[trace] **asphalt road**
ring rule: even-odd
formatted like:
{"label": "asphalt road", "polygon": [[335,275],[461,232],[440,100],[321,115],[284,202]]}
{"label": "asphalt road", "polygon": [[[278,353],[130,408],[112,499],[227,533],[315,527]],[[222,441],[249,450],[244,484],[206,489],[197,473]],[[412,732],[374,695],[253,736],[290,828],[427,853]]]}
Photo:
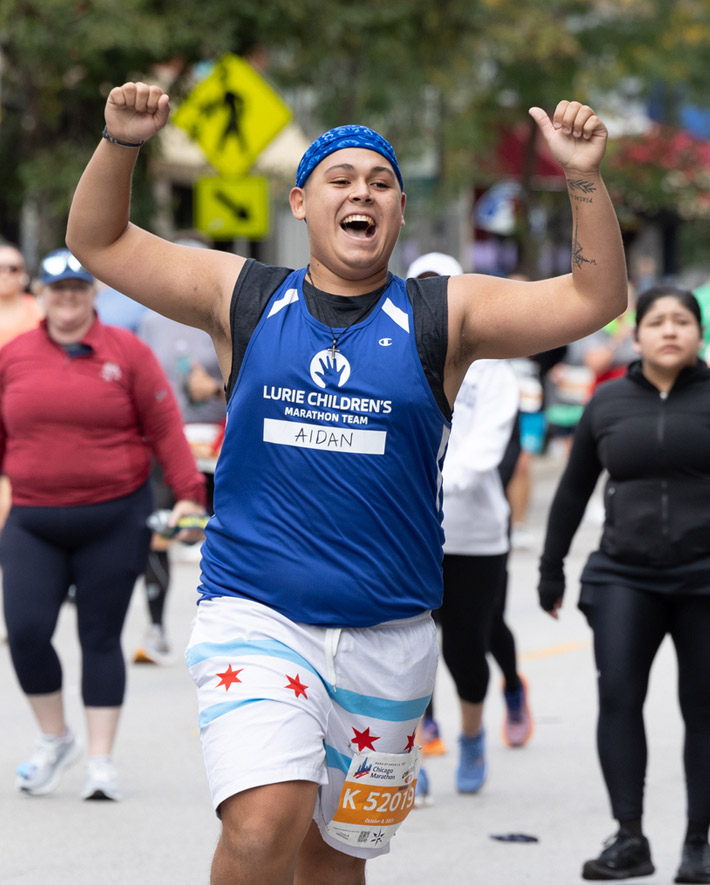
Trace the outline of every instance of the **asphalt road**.
{"label": "asphalt road", "polygon": [[[605,838],[614,831],[595,753],[596,688],[589,629],[575,605],[575,579],[600,532],[593,518],[581,526],[568,562],[569,596],[558,623],[539,610],[535,598],[536,568],[547,505],[560,469],[560,460],[548,456],[538,461],[530,525],[533,542],[529,550],[515,550],[511,556],[508,620],[516,635],[521,669],[529,681],[536,733],[525,749],[507,749],[500,738],[503,709],[499,674],[494,665],[484,719],[488,736],[489,778],[478,796],[459,796],[454,789],[458,726],[457,704],[449,674],[440,667],[436,698],[437,716],[450,752],[426,762],[432,789],[432,805],[414,810],[394,840],[390,854],[369,864],[368,885],[520,885],[564,885],[579,882],[582,862],[598,853]],[[29,753],[36,729],[11,667],[6,642],[0,650],[0,882],[21,885],[168,885],[206,885],[219,826],[211,810],[199,745],[194,692],[182,658],[194,610],[198,565],[176,558],[168,616],[171,639],[178,652],[176,663],[166,668],[130,665],[128,693],[115,754],[124,799],[119,803],[81,801],[82,765],[67,772],[57,793],[36,799],[14,792],[14,766]],[[667,639],[654,665],[646,710],[650,760],[647,778],[646,828],[658,872],[644,880],[650,885],[672,883],[679,860],[685,811],[681,724],[676,697],[676,658]],[[56,643],[64,664],[68,719],[81,734],[83,729],[78,683],[78,656],[73,608],[67,604],[62,612]],[[124,635],[124,649],[129,659],[147,624],[142,586],[137,586]],[[491,834],[523,833],[539,839],[531,843],[499,842]]]}

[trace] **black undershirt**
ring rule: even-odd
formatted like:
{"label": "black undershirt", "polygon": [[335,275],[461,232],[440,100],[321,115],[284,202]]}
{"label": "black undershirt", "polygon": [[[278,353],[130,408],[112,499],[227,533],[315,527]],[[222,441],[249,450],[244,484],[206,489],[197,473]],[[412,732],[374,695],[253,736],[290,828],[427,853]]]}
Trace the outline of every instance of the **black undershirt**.
{"label": "black undershirt", "polygon": [[[414,330],[418,353],[426,377],[436,401],[446,418],[450,420],[452,412],[443,387],[448,338],[447,277],[432,277],[420,280],[410,279],[406,281],[407,293],[413,308]],[[286,268],[265,265],[248,258],[235,284],[230,315],[233,346],[233,357],[230,377],[227,387],[227,397],[231,395],[250,339],[270,298],[291,272]],[[343,329],[352,323],[364,320],[378,301],[383,289],[355,296],[342,296],[317,290],[305,279],[303,289],[307,310],[318,320],[334,329]]]}

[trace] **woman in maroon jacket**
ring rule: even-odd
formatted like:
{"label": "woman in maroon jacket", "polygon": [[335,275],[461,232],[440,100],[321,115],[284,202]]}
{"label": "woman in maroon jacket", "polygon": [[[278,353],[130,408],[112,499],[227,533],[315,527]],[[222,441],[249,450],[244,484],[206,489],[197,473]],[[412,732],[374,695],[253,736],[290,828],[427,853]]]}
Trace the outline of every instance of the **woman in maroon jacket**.
{"label": "woman in maroon jacket", "polygon": [[[64,719],[61,664],[51,642],[61,606],[70,586],[74,586],[82,664],[82,691],[88,734],[88,757],[83,799],[119,799],[111,756],[125,689],[125,668],[120,638],[134,583],[145,569],[151,532],[145,524],[153,505],[148,479],[154,454],[177,498],[172,521],[187,513],[204,512],[204,482],[184,437],[180,414],[168,382],[151,351],[130,332],[101,324],[94,313],[94,280],[67,249],[48,254],[42,263],[40,277],[46,316],[38,328],[17,337],[0,351],[0,464],[12,487],[12,507],[0,537],[0,562],[3,574],[4,610],[13,665],[41,730],[31,757],[17,768],[17,789],[32,795],[44,795],[57,788],[63,770],[79,759],[82,749]],[[197,540],[194,531],[181,533],[182,540]]]}

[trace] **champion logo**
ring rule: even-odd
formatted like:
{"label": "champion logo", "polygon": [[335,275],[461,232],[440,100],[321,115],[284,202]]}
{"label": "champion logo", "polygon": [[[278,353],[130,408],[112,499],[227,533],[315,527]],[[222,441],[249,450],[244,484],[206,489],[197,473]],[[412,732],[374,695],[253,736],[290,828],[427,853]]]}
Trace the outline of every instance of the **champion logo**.
{"label": "champion logo", "polygon": [[337,351],[334,356],[331,349],[318,351],[312,359],[310,365],[310,374],[313,381],[317,386],[324,389],[328,386],[342,387],[350,377],[351,371],[349,360]]}
{"label": "champion logo", "polygon": [[386,337],[379,339],[378,343],[380,346],[387,347],[392,346],[393,342],[392,338]]}
{"label": "champion logo", "polygon": [[121,368],[116,364],[112,362],[105,362],[100,371],[100,375],[102,379],[108,382],[112,382],[119,381],[122,376]]}

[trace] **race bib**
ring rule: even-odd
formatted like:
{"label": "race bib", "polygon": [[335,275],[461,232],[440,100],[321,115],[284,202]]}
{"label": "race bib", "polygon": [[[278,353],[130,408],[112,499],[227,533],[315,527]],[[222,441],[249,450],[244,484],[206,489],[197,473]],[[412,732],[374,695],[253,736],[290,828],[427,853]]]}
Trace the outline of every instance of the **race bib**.
{"label": "race bib", "polygon": [[352,758],[340,796],[337,811],[327,827],[328,834],[346,844],[364,847],[382,847],[387,844],[414,806],[415,786],[420,767],[420,748],[416,747],[408,754],[369,753],[359,753]]}

